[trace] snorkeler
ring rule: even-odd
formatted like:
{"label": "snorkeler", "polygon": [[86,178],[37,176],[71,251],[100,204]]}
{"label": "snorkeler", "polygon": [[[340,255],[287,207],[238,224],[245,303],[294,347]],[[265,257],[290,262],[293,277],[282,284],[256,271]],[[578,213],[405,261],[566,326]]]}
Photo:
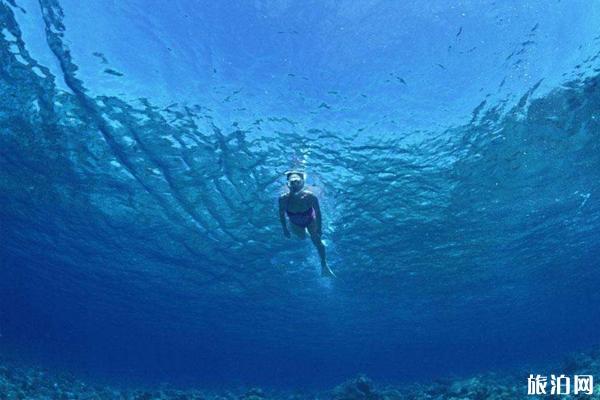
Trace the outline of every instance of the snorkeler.
{"label": "snorkeler", "polygon": [[289,171],[285,173],[289,192],[280,196],[279,201],[279,214],[284,236],[290,239],[291,235],[287,227],[285,215],[289,217],[291,231],[301,239],[305,239],[307,229],[311,239],[317,250],[320,258],[322,270],[322,276],[335,277],[335,273],[327,266],[325,247],[321,239],[322,231],[322,221],[318,198],[311,192],[304,189],[304,182],[305,178],[304,173],[296,171]]}

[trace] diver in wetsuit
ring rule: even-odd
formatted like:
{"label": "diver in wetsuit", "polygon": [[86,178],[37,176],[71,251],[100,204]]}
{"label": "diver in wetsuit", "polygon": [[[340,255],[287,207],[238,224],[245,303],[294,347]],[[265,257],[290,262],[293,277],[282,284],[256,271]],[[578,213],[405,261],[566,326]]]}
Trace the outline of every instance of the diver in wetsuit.
{"label": "diver in wetsuit", "polygon": [[286,173],[289,192],[280,196],[279,201],[279,214],[284,236],[290,239],[291,235],[286,222],[286,213],[290,223],[290,228],[293,233],[301,239],[305,239],[307,229],[311,239],[317,250],[320,258],[322,270],[322,276],[335,277],[335,275],[327,264],[325,247],[321,239],[322,231],[322,222],[319,204],[317,197],[311,192],[304,189],[304,173],[296,171],[288,171]]}

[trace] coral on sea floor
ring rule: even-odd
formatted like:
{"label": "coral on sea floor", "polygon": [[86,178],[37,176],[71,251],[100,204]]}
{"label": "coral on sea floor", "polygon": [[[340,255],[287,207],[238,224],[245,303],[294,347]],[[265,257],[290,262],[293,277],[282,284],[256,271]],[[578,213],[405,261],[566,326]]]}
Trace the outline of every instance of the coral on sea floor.
{"label": "coral on sea floor", "polygon": [[[548,389],[547,395],[536,396],[527,394],[527,373],[515,375],[506,375],[491,373],[458,379],[446,379],[426,384],[421,383],[401,386],[385,386],[377,385],[365,375],[360,375],[341,384],[329,391],[318,393],[288,392],[269,392],[256,388],[219,393],[197,390],[157,389],[118,389],[105,386],[87,384],[69,375],[52,373],[38,368],[24,368],[5,363],[0,363],[0,400],[101,400],[105,399],[126,400],[268,400],[272,399],[299,400],[500,400],[541,399],[546,398],[572,400],[577,399],[600,400],[600,385],[596,384],[593,389],[593,394],[577,394],[551,395]],[[572,354],[560,365],[550,367],[554,372],[573,376],[579,374],[600,377],[600,351]],[[540,373],[544,371],[529,371],[533,373]]]}
{"label": "coral on sea floor", "polygon": [[374,390],[372,381],[363,374],[355,379],[346,382],[333,389],[331,397],[332,400],[383,400],[383,396],[378,392]]}

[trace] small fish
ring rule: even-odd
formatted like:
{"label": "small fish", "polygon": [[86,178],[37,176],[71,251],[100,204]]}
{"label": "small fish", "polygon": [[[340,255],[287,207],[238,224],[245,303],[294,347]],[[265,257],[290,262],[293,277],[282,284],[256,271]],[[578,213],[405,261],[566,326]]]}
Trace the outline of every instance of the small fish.
{"label": "small fish", "polygon": [[237,90],[233,92],[222,101],[225,102],[230,102],[232,97],[239,93],[240,91],[241,90]]}
{"label": "small fish", "polygon": [[98,52],[94,52],[93,55],[101,59],[101,63],[104,64],[108,64],[108,60],[107,59],[104,55],[103,53]]}
{"label": "small fish", "polygon": [[463,31],[463,27],[461,26],[457,34],[456,33],[456,37],[460,36]]}
{"label": "small fish", "polygon": [[116,76],[123,76],[124,74],[109,68],[108,68],[104,70],[104,73],[110,74]]}
{"label": "small fish", "polygon": [[436,65],[442,69],[444,69],[445,71],[446,67],[444,65],[437,63]]}
{"label": "small fish", "polygon": [[529,31],[532,32],[536,31],[537,27],[538,29],[539,23],[536,23],[534,27]]}

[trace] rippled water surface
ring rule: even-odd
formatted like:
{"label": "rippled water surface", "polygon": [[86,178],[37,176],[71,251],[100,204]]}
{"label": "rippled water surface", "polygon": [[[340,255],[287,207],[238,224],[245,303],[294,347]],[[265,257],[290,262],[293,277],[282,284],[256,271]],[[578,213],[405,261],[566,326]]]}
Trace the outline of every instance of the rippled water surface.
{"label": "rippled water surface", "polygon": [[[193,382],[210,386],[253,383],[275,386],[330,385],[362,371],[387,381],[421,380],[462,373],[520,367],[598,343],[600,228],[600,4],[590,1],[402,1],[146,1],[0,0],[0,350],[41,363],[118,381]],[[277,216],[277,196],[286,189],[282,173],[292,167],[307,170],[309,187],[319,196],[324,216],[324,237],[335,280],[320,279],[317,256],[310,243],[284,239]]]}

